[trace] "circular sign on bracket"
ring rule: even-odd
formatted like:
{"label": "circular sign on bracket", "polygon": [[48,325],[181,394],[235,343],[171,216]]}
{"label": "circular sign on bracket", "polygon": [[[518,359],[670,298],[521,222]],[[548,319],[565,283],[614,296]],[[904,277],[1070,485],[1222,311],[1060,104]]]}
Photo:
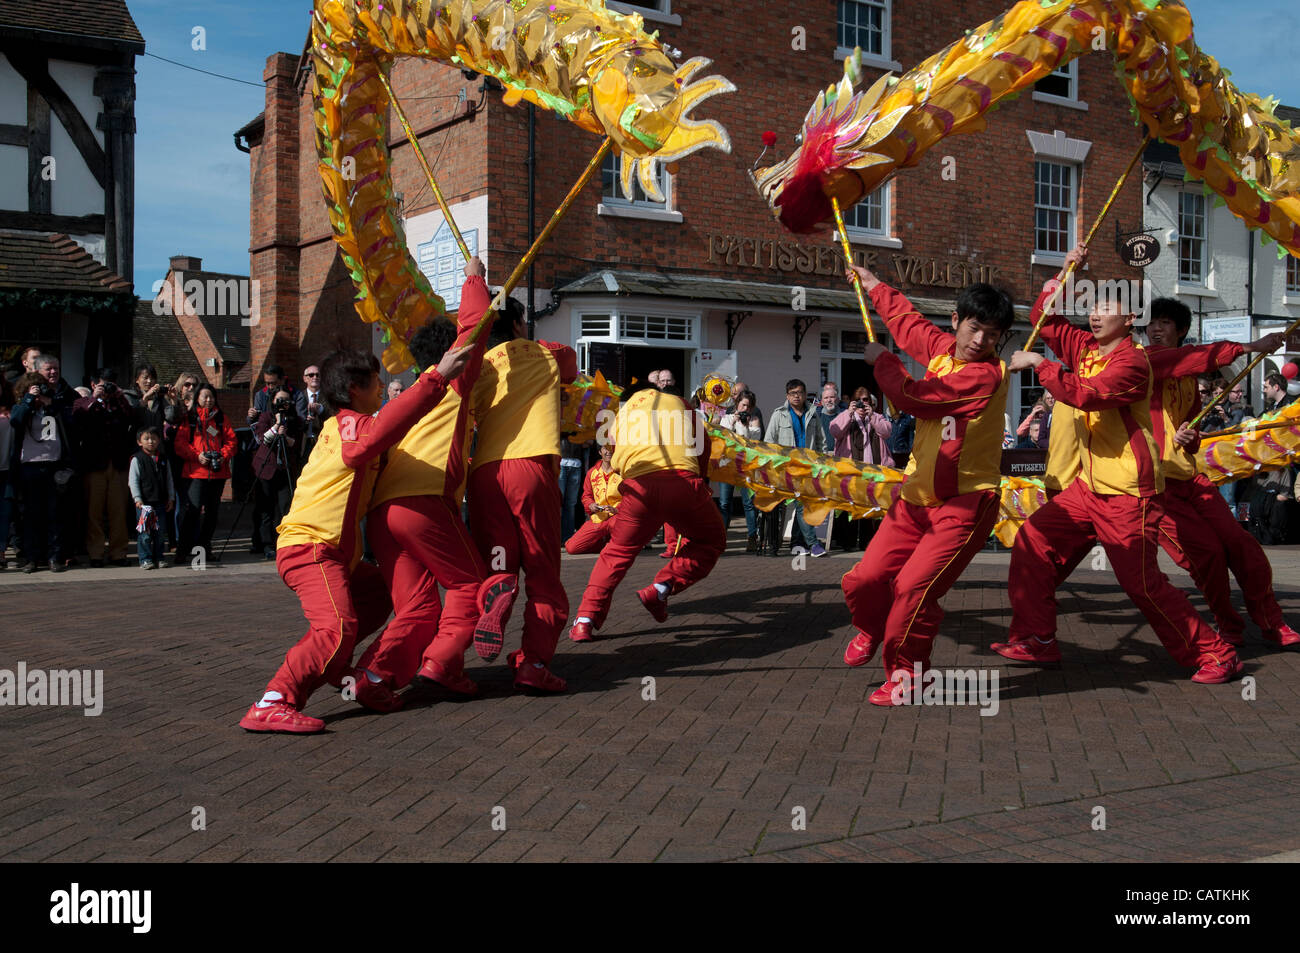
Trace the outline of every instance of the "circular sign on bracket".
{"label": "circular sign on bracket", "polygon": [[1122,260],[1131,267],[1145,268],[1156,261],[1160,253],[1160,244],[1154,236],[1144,233],[1139,233],[1128,237],[1120,244],[1119,252]]}

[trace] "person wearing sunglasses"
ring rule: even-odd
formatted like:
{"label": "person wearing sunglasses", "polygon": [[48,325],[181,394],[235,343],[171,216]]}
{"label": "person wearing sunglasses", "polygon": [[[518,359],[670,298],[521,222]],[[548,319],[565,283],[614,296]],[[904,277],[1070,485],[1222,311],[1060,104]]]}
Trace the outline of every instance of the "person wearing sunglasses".
{"label": "person wearing sunglasses", "polygon": [[298,415],[304,426],[301,454],[301,462],[305,464],[314,446],[324,418],[325,410],[320,390],[321,378],[319,366],[314,364],[307,366],[303,374],[303,388],[295,394],[295,405]]}

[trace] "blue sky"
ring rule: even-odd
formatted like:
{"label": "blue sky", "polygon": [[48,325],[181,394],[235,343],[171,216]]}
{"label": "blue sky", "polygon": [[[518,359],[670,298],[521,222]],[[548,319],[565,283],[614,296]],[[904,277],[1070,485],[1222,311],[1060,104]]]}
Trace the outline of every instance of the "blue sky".
{"label": "blue sky", "polygon": [[[164,277],[169,256],[182,253],[202,257],[206,269],[244,274],[248,272],[249,158],[234,148],[232,134],[264,109],[264,89],[194,72],[145,56],[137,58],[137,87],[135,292],[147,297],[154,282]],[[308,28],[310,0],[189,0],[127,0],[151,53],[207,70],[260,84],[266,57],[277,51],[301,52]],[[1295,43],[1300,34],[1300,4],[1295,0],[1185,0],[1193,16],[1199,45],[1233,72],[1233,80],[1242,90],[1278,96],[1284,103],[1300,105],[1300,75],[1295,68]],[[198,25],[206,30],[206,51],[193,50],[193,29]],[[940,49],[951,37],[935,37],[934,49]],[[689,53],[707,55],[709,51],[691,49]]]}

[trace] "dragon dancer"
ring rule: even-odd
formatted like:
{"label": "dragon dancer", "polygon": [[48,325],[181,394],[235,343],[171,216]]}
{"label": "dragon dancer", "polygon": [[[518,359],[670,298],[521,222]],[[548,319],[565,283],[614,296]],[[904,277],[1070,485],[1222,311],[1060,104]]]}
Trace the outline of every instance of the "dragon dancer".
{"label": "dragon dancer", "polygon": [[929,663],[933,641],[943,616],[939,601],[987,539],[998,517],[1002,433],[1009,376],[996,351],[998,340],[1014,323],[1014,305],[1004,293],[987,284],[973,284],[958,294],[950,335],[919,314],[904,296],[863,267],[853,266],[849,275],[860,281],[897,344],[927,369],[922,380],[910,378],[901,360],[878,342],[866,345],[862,358],[874,367],[876,380],[895,407],[916,417],[916,436],[901,495],[889,511],[858,564],[842,578],[842,586],[857,632],[844,653],[845,664],[858,667],[869,662],[882,642],[886,682],[868,697],[872,705],[896,705],[897,680],[909,681],[918,665],[923,672]]}

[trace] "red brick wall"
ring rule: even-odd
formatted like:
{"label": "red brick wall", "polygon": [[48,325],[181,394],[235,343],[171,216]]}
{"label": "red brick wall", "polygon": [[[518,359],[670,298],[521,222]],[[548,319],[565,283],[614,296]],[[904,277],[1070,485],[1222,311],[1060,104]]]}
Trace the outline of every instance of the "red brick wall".
{"label": "red brick wall", "polygon": [[296,381],[299,290],[299,205],[297,188],[299,143],[298,134],[300,102],[293,84],[298,57],[287,53],[277,53],[268,58],[263,78],[267,85],[264,134],[261,143],[253,146],[250,153],[251,198],[250,207],[250,277],[259,283],[260,314],[258,322],[250,330],[252,380],[260,382],[262,369],[269,364],[281,364]]}

